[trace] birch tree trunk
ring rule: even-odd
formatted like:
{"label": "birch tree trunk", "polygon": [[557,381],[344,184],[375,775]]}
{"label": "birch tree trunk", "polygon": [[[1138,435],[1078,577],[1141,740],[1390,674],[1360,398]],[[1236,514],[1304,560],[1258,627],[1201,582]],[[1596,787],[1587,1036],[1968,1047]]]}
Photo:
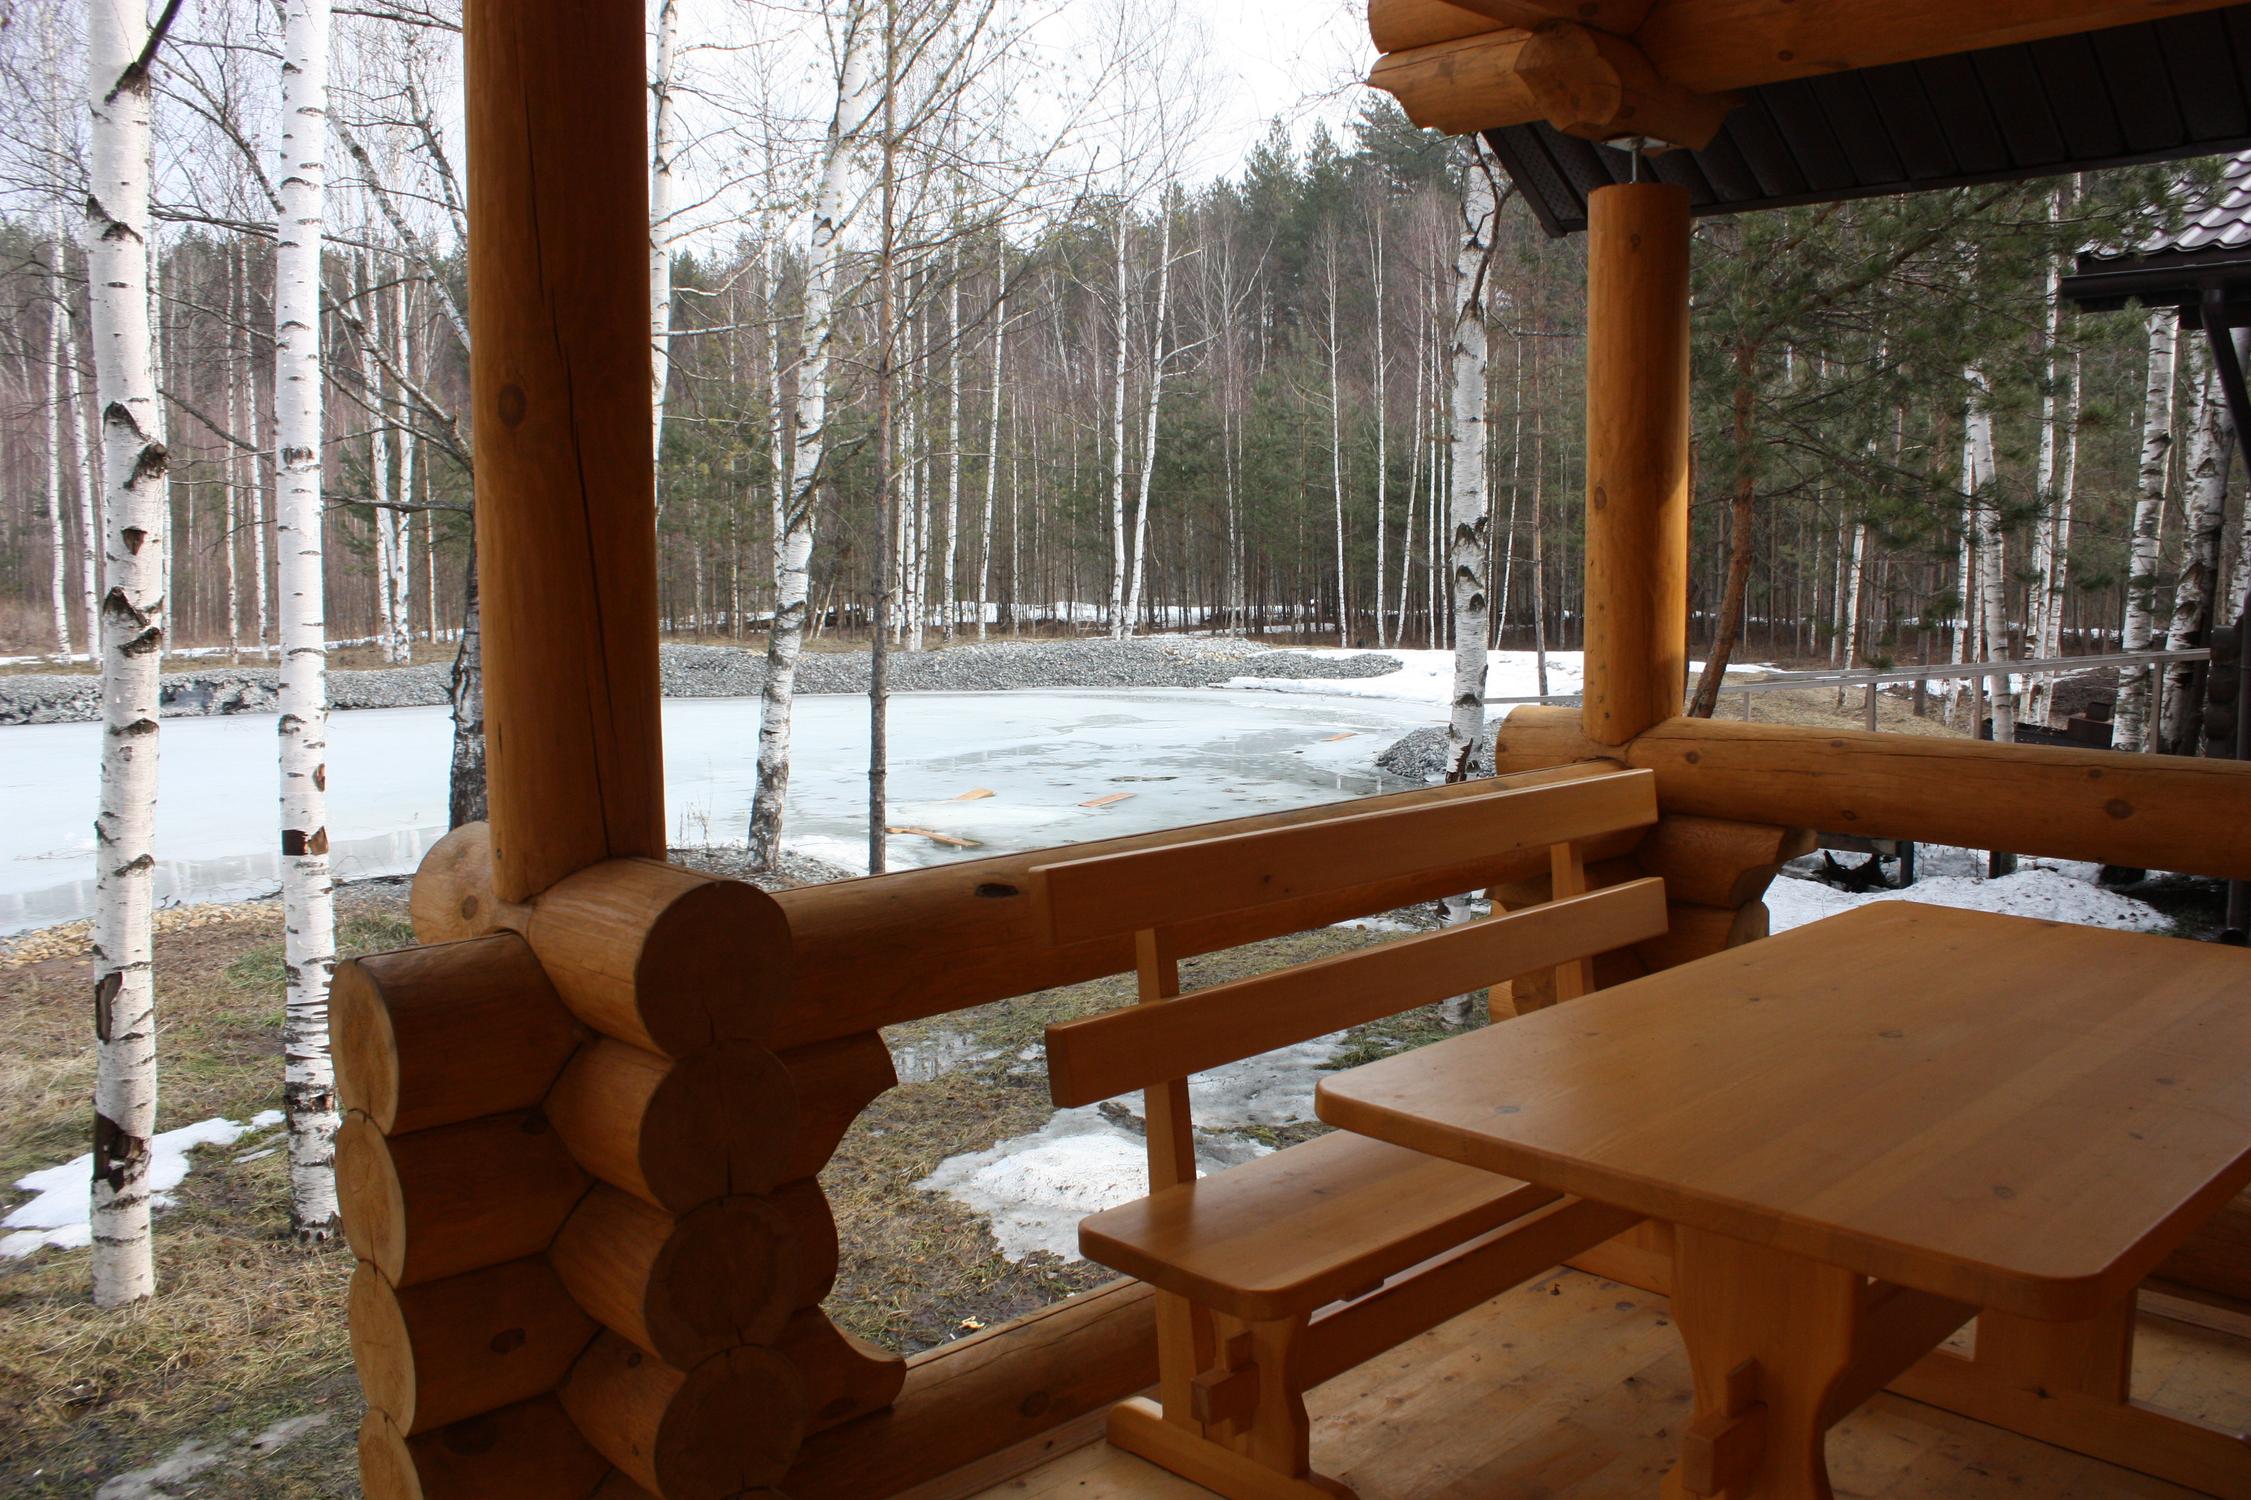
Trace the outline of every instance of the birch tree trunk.
{"label": "birch tree trunk", "polygon": [[1122,200],[1118,204],[1114,264],[1115,340],[1111,434],[1111,487],[1112,572],[1109,603],[1111,637],[1121,640],[1131,633],[1132,625],[1127,610],[1125,592],[1127,573],[1125,489],[1125,454],[1129,324],[1130,320],[1127,251],[1128,204]]}
{"label": "birch tree trunk", "polygon": [[101,557],[103,549],[103,511],[100,454],[100,423],[84,401],[77,355],[76,321],[66,300],[62,308],[65,324],[65,401],[72,445],[79,467],[78,498],[81,545],[80,593],[89,662],[100,660]]}
{"label": "birch tree trunk", "polygon": [[84,220],[102,437],[105,591],[101,606],[103,726],[93,943],[96,1053],[91,1200],[93,1301],[108,1308],[150,1296],[155,1291],[148,1178],[156,1111],[155,1011],[152,958],[152,876],[159,734],[159,667],[166,630],[167,450],[156,434],[158,395],[154,378],[146,280],[152,88],[140,58],[149,33],[141,0],[92,0],[87,12],[87,76],[91,123],[90,181]]}
{"label": "birch tree trunk", "polygon": [[1004,343],[1007,320],[1007,290],[1004,271],[995,271],[1001,283],[996,302],[990,356],[991,387],[986,442],[986,481],[981,536],[977,603],[977,633],[980,641],[987,639],[990,601],[994,526],[999,471]]}
{"label": "birch tree trunk", "polygon": [[[2150,310],[2146,318],[2148,354],[2139,481],[2131,531],[2120,650],[2130,653],[2151,650],[2158,563],[2158,535],[2166,496],[2172,440],[2178,312],[2170,307]],[[2112,747],[2125,752],[2148,749],[2155,673],[2146,665],[2121,668]]]}
{"label": "birch tree trunk", "polygon": [[671,243],[677,143],[677,107],[673,96],[679,24],[677,0],[658,0],[656,57],[651,86],[653,106],[650,188],[650,291],[652,453],[657,455],[661,474],[662,440],[669,380],[672,309]]}
{"label": "birch tree trunk", "polygon": [[[2051,620],[2060,613],[2058,533],[2062,523],[2058,485],[2062,426],[2066,420],[2076,423],[2076,402],[2071,403],[2068,419],[2059,389],[2056,353],[2061,333],[2061,257],[2050,257],[2044,269],[2044,319],[2042,331],[2042,389],[2040,431],[2036,464],[2036,513],[2032,530],[2031,570],[2034,578],[2028,601],[2026,631],[2029,655],[2046,658]],[[2027,683],[2024,717],[2039,730],[2049,726],[2053,679],[2041,673]],[[2062,219],[2066,189],[2059,187],[2050,195],[2047,208],[2051,227]]]}
{"label": "birch tree trunk", "polygon": [[[402,509],[395,512],[391,538],[395,553],[391,573],[394,588],[393,615],[395,632],[388,657],[394,664],[406,665],[412,662],[412,581],[411,512]],[[393,323],[396,368],[411,378],[414,368],[411,351],[409,289],[404,261],[394,290],[395,312]],[[417,454],[413,423],[403,421],[396,430],[397,470],[395,493],[401,506],[412,504]]]}
{"label": "birch tree trunk", "polygon": [[869,56],[875,33],[865,0],[854,0],[844,22],[842,66],[809,228],[794,420],[795,436],[787,503],[775,544],[775,601],[761,701],[756,787],[748,832],[750,867],[764,872],[776,869],[780,858],[789,767],[795,675],[805,630],[816,499],[825,474],[828,378],[834,327],[835,283],[843,233],[858,195],[853,164],[878,91]]}
{"label": "birch tree trunk", "polygon": [[1172,217],[1169,203],[1161,202],[1156,300],[1150,338],[1151,362],[1145,401],[1145,421],[1142,463],[1139,477],[1132,557],[1131,591],[1127,607],[1128,615],[1138,620],[1145,580],[1149,514],[1157,446],[1162,392],[1168,355],[1165,346],[1172,253]]}
{"label": "birch tree trunk", "polygon": [[332,1141],[338,1121],[328,1033],[328,984],[335,959],[326,803],[325,603],[323,582],[321,276],[330,0],[286,0],[274,306],[278,466],[277,549],[279,554],[282,662],[278,726],[286,988],[284,1104],[288,1120],[292,1219],[300,1239],[327,1239],[337,1224]]}
{"label": "birch tree trunk", "polygon": [[487,819],[486,756],[481,673],[481,626],[474,533],[471,527],[466,572],[461,633],[448,685],[453,731],[449,784],[449,829]]}
{"label": "birch tree trunk", "polygon": [[[1328,296],[1327,301],[1327,347],[1330,389],[1330,429],[1338,644],[1345,649],[1351,645],[1345,555],[1344,482],[1341,425],[1341,387],[1337,312],[1341,289],[1334,234],[1327,237]],[[1456,381],[1461,379],[1459,331],[1457,326]],[[1481,429],[1476,451],[1482,467],[1484,448]],[[1483,574],[1482,556],[1473,570]],[[1477,366],[1481,372],[1485,364],[1480,351]],[[1455,440],[1458,445],[1462,438],[1457,424]],[[1458,424],[1460,397],[1457,389],[1456,402]],[[1482,604],[1480,600],[1480,628],[1482,648]],[[1482,684],[1483,664],[1480,659],[1478,673]],[[1481,390],[1479,405],[1482,423],[1483,398]],[[1460,501],[1457,494],[1455,504],[1458,517]],[[1482,497],[1482,481],[1477,488]]]}
{"label": "birch tree trunk", "polygon": [[[1991,490],[1997,471],[1990,383],[1982,367],[1973,364],[1968,372],[1971,394],[1966,426],[1975,457],[1974,486],[1967,499],[1974,515],[1977,556],[1979,632],[1985,659],[1999,660],[2010,654],[2006,612],[2008,578],[1998,498]],[[1993,738],[1998,742],[2013,742],[2015,735],[2015,682],[2012,675],[1982,680],[1990,686]]]}
{"label": "birch tree trunk", "polygon": [[[2214,614],[2218,567],[2224,525],[2233,434],[2218,377],[2205,340],[2191,336],[2191,386],[2197,397],[2186,460],[2186,540],[2165,647],[2176,652],[2208,643]],[[2203,705],[2196,687],[2201,675],[2198,665],[2179,661],[2168,665],[2160,747],[2168,754],[2195,754]]]}
{"label": "birch tree trunk", "polygon": [[1387,627],[1385,588],[1388,466],[1386,372],[1388,353],[1385,324],[1385,285],[1384,206],[1380,201],[1371,217],[1373,324],[1372,396],[1375,425],[1375,517],[1374,620],[1379,650],[1391,644]]}
{"label": "birch tree trunk", "polygon": [[56,206],[49,283],[51,301],[48,309],[45,420],[46,458],[45,493],[51,551],[50,578],[53,629],[58,659],[67,662],[72,656],[69,598],[67,533],[62,485],[63,465],[62,409],[64,402],[62,368],[67,354],[63,310],[68,293],[63,277],[65,234],[63,208]]}
{"label": "birch tree trunk", "polygon": [[[1483,573],[1489,524],[1485,487],[1487,424],[1487,335],[1485,325],[1485,288],[1492,261],[1498,204],[1480,140],[1472,136],[1459,207],[1452,333],[1450,543],[1455,650],[1454,677],[1447,737],[1446,780],[1457,783],[1469,779],[1476,745],[1485,728],[1484,700],[1487,670],[1487,586]],[[1445,1002],[1444,1015],[1449,1026],[1466,1025],[1470,1019],[1470,997],[1458,996]],[[1465,895],[1445,899],[1445,921],[1458,924],[1471,918],[1470,898]]]}
{"label": "birch tree trunk", "polygon": [[942,640],[952,643],[958,627],[958,593],[957,589],[962,435],[962,364],[960,356],[960,268],[958,241],[951,258],[946,307],[948,429],[947,442],[946,544],[944,549],[941,600],[944,616],[941,631]]}

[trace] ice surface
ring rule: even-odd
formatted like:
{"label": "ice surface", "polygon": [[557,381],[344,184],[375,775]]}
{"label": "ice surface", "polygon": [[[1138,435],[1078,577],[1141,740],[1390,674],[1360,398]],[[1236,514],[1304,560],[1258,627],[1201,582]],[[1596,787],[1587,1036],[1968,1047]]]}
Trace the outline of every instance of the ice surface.
{"label": "ice surface", "polygon": [[[16,1181],[15,1188],[35,1195],[0,1219],[0,1228],[17,1231],[0,1237],[0,1258],[17,1258],[43,1248],[81,1248],[90,1244],[91,1152],[60,1165],[32,1172]],[[154,1208],[169,1206],[168,1195],[188,1176],[193,1147],[231,1145],[249,1133],[271,1128],[284,1120],[280,1111],[264,1111],[246,1124],[215,1117],[159,1134],[153,1139],[149,1183]]]}
{"label": "ice surface", "polygon": [[[1399,786],[1370,767],[1378,749],[1434,715],[1421,703],[1217,690],[1146,689],[902,695],[891,706],[890,826],[930,829],[974,842],[965,850],[906,833],[889,839],[888,861],[897,868],[1131,833],[1354,796]],[[274,717],[262,715],[166,721],[161,745],[156,884],[159,903],[240,899],[276,889]],[[90,912],[99,724],[0,728],[0,803],[12,814],[0,831],[0,934],[83,917]],[[341,879],[408,872],[444,830],[450,723],[442,707],[338,713],[330,721],[330,828],[333,866]],[[664,710],[668,824],[677,843],[741,842],[755,781],[756,699],[668,700]],[[809,696],[798,700],[789,806],[790,847],[853,869],[865,869],[866,700],[854,697]],[[1083,804],[1118,791],[1130,796],[1096,809]],[[995,796],[959,801],[980,787]]]}

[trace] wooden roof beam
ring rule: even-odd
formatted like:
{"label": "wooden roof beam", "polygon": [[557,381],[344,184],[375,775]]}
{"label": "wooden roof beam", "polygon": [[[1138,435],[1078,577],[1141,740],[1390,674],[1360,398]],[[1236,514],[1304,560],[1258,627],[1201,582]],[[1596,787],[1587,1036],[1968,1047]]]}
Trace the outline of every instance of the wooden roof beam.
{"label": "wooden roof beam", "polygon": [[1506,29],[1533,30],[1550,21],[1564,20],[1620,35],[1630,35],[1647,17],[1654,0],[1368,0],[1369,28],[1379,51],[1390,52]]}
{"label": "wooden roof beam", "polygon": [[[1768,83],[2070,35],[2224,7],[2234,0],[1894,0],[1656,0],[1629,43],[1655,79],[1678,96],[1715,96]],[[1531,30],[1505,26],[1388,52],[1378,63],[1370,83],[1395,95],[1416,124],[1455,133],[1549,120],[1555,85],[1537,94],[1522,72],[1522,55],[1534,38]],[[1544,0],[1476,0],[1480,17],[1503,9],[1568,9]],[[1620,67],[1616,36],[1597,32],[1606,63],[1630,88],[1632,68]],[[1426,23],[1440,10],[1467,11],[1471,0],[1419,0]],[[1372,24],[1381,10],[1409,17],[1412,0],[1384,0],[1370,9]],[[1658,135],[1690,146],[1701,143],[1648,128],[1621,133]],[[1422,35],[1444,36],[1426,25]]]}
{"label": "wooden roof beam", "polygon": [[1663,78],[1633,43],[1622,37],[1566,22],[1555,22],[1535,32],[1499,32],[1390,55],[1380,59],[1370,82],[1396,95],[1414,123],[1454,134],[1543,118],[1565,133],[1597,141],[1637,138],[1698,149],[1710,143],[1733,99],[1685,90]]}

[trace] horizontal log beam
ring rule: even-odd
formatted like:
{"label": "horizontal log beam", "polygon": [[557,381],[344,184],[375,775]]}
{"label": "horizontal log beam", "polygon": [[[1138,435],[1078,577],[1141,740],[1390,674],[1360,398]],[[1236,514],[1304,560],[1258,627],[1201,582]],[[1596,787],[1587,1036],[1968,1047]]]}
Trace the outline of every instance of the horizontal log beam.
{"label": "horizontal log beam", "polygon": [[1391,52],[1504,28],[1532,29],[1548,21],[1565,20],[1619,35],[1631,35],[1651,9],[1651,0],[1368,0],[1369,29],[1379,52]]}
{"label": "horizontal log beam", "polygon": [[1121,1281],[909,1360],[905,1388],[890,1408],[816,1434],[807,1441],[781,1488],[797,1500],[879,1500],[1027,1441],[1154,1384],[1157,1372],[1153,1289],[1141,1282]]}
{"label": "horizontal log beam", "polygon": [[2251,879],[2251,763],[1679,718],[1663,722],[1621,749],[1596,745],[1582,735],[1576,709],[1523,709],[1514,712],[1497,731],[1496,757],[1503,772],[1607,756],[1657,774],[1660,803],[1668,813],[1757,821],[1873,837],[1912,839],[2233,879]]}
{"label": "horizontal log beam", "polygon": [[[1660,0],[1631,35],[1631,47],[1664,87],[1692,96],[1718,96],[1770,83],[2081,33],[2222,7],[2232,0],[1997,0],[1970,8],[1948,0]],[[1533,33],[1519,22],[1476,33],[1454,32],[1450,17],[1403,6],[1404,19],[1379,33],[1403,42],[1422,36],[1431,40],[1385,53],[1369,82],[1394,94],[1415,123],[1455,134],[1551,119],[1546,103],[1521,71],[1521,57]],[[1451,9],[1473,9],[1470,0],[1462,0]]]}
{"label": "horizontal log beam", "polygon": [[[787,1050],[996,1000],[1127,971],[1135,964],[1130,933],[1052,947],[1042,941],[1030,891],[1030,871],[1040,865],[1335,817],[1334,806],[1313,807],[1046,850],[1030,851],[776,893],[793,941],[795,989],[768,1045]],[[1547,850],[1534,849],[1250,910],[1190,921],[1176,930],[1183,957],[1254,942],[1369,913],[1528,876],[1547,867]],[[1370,812],[1491,793],[1489,780],[1367,798],[1354,808]],[[1631,852],[1645,833],[1637,829],[1588,842],[1585,857],[1599,860]],[[1535,778],[1571,778],[1603,768],[1559,767],[1535,773]]]}

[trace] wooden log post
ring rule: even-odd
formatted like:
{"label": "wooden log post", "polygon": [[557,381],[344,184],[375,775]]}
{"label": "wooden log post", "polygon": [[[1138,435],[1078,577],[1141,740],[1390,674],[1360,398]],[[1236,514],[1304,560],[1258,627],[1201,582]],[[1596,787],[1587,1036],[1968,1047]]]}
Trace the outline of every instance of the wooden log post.
{"label": "wooden log post", "polygon": [[1589,740],[1622,746],[1653,724],[1680,713],[1686,678],[1689,469],[1689,194],[1675,185],[1647,182],[1600,187],[1589,197],[1588,274],[1588,481],[1584,727]]}
{"label": "wooden log post", "polygon": [[497,0],[467,0],[464,25],[469,217],[468,278],[472,326],[471,397],[478,442],[476,511],[494,885],[501,901],[524,901],[584,867],[625,856],[664,857],[653,454],[649,415],[648,222],[643,13],[619,0],[567,0],[532,8]]}

